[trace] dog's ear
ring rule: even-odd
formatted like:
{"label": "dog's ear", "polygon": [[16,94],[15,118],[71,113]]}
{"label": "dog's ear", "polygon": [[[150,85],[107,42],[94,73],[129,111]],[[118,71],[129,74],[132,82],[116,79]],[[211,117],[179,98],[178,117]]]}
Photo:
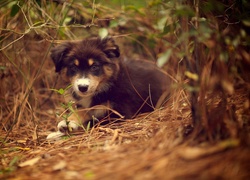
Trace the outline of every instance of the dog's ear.
{"label": "dog's ear", "polygon": [[67,55],[71,49],[72,48],[71,43],[67,42],[68,43],[64,43],[57,46],[53,48],[52,47],[51,54],[50,56],[54,63],[56,69],[55,70],[56,72],[60,72],[66,65],[65,64],[65,59]]}
{"label": "dog's ear", "polygon": [[103,51],[107,56],[109,58],[116,58],[120,56],[120,53],[119,46],[115,44],[115,42],[111,37],[107,37],[102,40],[103,47]]}

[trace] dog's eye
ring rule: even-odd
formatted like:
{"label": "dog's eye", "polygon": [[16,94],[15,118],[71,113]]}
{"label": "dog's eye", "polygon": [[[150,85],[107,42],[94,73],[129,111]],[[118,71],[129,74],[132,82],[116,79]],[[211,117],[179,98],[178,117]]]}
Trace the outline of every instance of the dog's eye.
{"label": "dog's eye", "polygon": [[74,72],[78,71],[78,66],[74,65],[73,64],[70,68],[70,70]]}
{"label": "dog's eye", "polygon": [[100,68],[98,65],[92,65],[91,67],[91,71],[94,72],[98,71]]}
{"label": "dog's eye", "polygon": [[73,66],[72,69],[76,71],[78,70],[78,66]]}

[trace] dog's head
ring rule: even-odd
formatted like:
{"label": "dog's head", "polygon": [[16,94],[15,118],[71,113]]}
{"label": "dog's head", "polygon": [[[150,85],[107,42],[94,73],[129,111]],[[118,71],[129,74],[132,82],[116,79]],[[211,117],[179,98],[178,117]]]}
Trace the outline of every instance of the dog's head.
{"label": "dog's head", "polygon": [[61,72],[64,68],[66,71],[66,75],[70,80],[72,84],[74,92],[81,97],[92,96],[101,92],[108,90],[112,82],[116,77],[119,70],[118,58],[120,55],[119,47],[115,43],[113,39],[109,37],[103,39],[97,38],[89,38],[81,41],[67,42],[59,45],[52,49],[51,53],[51,57],[55,65],[56,72]]}

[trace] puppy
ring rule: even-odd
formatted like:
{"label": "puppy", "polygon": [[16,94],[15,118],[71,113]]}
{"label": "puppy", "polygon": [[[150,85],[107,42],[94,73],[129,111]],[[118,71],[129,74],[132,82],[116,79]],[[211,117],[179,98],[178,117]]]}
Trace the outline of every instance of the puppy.
{"label": "puppy", "polygon": [[[169,95],[170,91],[171,79],[151,62],[138,60],[131,60],[124,58],[120,58],[120,52],[119,48],[111,37],[107,37],[103,39],[96,37],[79,41],[67,42],[59,45],[52,49],[51,54],[51,58],[55,65],[56,72],[64,72],[67,80],[72,86],[68,90],[66,94],[66,100],[74,102],[76,109],[69,117],[67,122],[64,120],[58,123],[58,133],[64,134],[69,130],[76,130],[79,125],[87,123],[93,119],[101,120],[106,117],[114,118],[132,118],[141,113],[153,111],[158,106],[159,108],[161,104]],[[49,138],[53,137],[53,133],[47,137]]]}

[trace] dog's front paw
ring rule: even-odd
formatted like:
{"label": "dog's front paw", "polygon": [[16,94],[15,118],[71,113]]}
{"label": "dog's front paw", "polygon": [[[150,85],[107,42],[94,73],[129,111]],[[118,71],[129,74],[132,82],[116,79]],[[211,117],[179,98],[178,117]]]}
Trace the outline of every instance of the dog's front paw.
{"label": "dog's front paw", "polygon": [[69,132],[76,131],[78,129],[79,125],[74,121],[68,121],[62,120],[64,121],[60,121],[57,126],[58,130],[57,132],[50,133],[47,137],[46,139],[52,141],[57,140],[68,133]]}
{"label": "dog's front paw", "polygon": [[76,131],[78,129],[79,125],[74,121],[66,121],[64,120],[59,122],[57,127],[58,129],[61,133],[65,133],[66,134],[68,132]]}

